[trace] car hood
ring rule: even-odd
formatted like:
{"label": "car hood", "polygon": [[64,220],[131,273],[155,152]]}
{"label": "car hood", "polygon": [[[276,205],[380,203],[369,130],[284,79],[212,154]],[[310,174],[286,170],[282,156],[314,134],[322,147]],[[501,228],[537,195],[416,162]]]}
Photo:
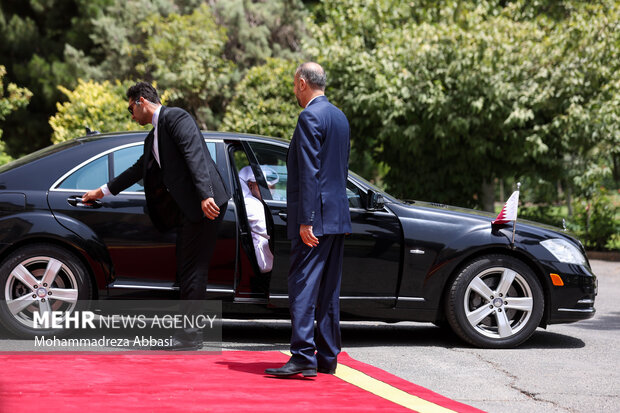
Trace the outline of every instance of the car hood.
{"label": "car hood", "polygon": [[[436,212],[442,211],[448,216],[452,216],[457,215],[464,216],[479,222],[480,224],[485,223],[491,224],[498,214],[472,209],[416,200],[400,204],[402,207],[398,213],[399,216],[408,215],[407,211],[414,213],[413,211],[420,208],[430,209]],[[559,233],[576,241],[575,236],[557,227],[528,220],[520,219],[517,216],[517,228],[526,228],[535,229],[541,232],[546,233],[552,232],[556,234]]]}

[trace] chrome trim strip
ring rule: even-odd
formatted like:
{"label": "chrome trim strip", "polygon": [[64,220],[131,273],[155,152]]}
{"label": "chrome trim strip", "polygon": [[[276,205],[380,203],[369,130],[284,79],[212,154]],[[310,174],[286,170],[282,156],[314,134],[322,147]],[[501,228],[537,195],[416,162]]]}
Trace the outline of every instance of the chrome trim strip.
{"label": "chrome trim strip", "polygon": [[[57,188],[55,189],[50,189],[50,191],[55,192],[75,193],[84,191],[85,192],[91,189],[73,189]],[[146,196],[144,192],[127,191],[123,191],[119,194],[128,195],[139,195],[143,197]]]}
{"label": "chrome trim strip", "polygon": [[424,298],[420,297],[400,297],[399,296],[398,301],[403,301],[420,302],[424,302],[425,300]]}
{"label": "chrome trim strip", "polygon": [[[251,135],[243,136],[237,136],[233,134],[233,135],[221,137],[219,141],[223,141],[227,139],[236,141],[240,142],[242,141],[259,143],[266,144],[274,144],[283,148],[288,149],[290,141],[285,143],[286,142],[281,142],[276,140],[274,141],[266,141],[260,138]],[[227,132],[222,132],[220,133],[224,134]]]}
{"label": "chrome trim strip", "polygon": [[582,299],[577,302],[577,304],[594,304],[594,300],[592,299]]}
{"label": "chrome trim strip", "polygon": [[[109,288],[126,289],[158,290],[173,291],[179,290],[178,286],[171,285],[167,286],[150,285],[140,284],[132,284],[120,282],[115,282],[111,284],[110,283]],[[234,293],[234,290],[230,289],[212,288],[207,288],[206,291],[213,293]]]}
{"label": "chrome trim strip", "polygon": [[267,200],[267,199],[263,201],[269,206],[276,206],[280,207],[288,205],[287,204],[287,202],[283,200]]}
{"label": "chrome trim strip", "polygon": [[341,296],[340,299],[343,300],[396,300],[396,297],[364,297],[346,296]]}
{"label": "chrome trim strip", "polygon": [[[342,296],[341,295],[340,300],[395,300],[398,298],[391,296],[393,297],[366,297],[346,296]],[[273,299],[289,299],[288,295],[274,294],[273,294],[268,298]],[[425,300],[421,298],[419,299],[411,298],[417,301],[420,300],[424,301]]]}
{"label": "chrome trim strip", "polygon": [[231,289],[212,288],[207,288],[206,292],[211,292],[211,293],[215,292],[220,293],[228,293],[233,294],[235,290]]}
{"label": "chrome trim strip", "polygon": [[426,252],[420,249],[411,249],[409,252],[412,254],[422,255]]}
{"label": "chrome trim strip", "polygon": [[174,285],[166,286],[146,285],[134,284],[130,284],[118,283],[114,282],[108,286],[109,288],[126,289],[134,289],[157,290],[165,290],[170,291],[177,290],[180,288],[177,286],[172,286]]}
{"label": "chrome trim strip", "polygon": [[274,294],[269,296],[270,299],[288,299],[288,295],[287,295]]}
{"label": "chrome trim strip", "polygon": [[590,313],[595,312],[595,309],[594,308],[586,309],[572,309],[562,308],[558,308],[557,312],[569,312],[586,313]]}

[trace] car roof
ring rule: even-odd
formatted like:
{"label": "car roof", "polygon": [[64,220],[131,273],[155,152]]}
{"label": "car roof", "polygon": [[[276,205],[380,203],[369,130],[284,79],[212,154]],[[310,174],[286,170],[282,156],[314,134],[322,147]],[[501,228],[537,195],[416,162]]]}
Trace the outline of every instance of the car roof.
{"label": "car roof", "polygon": [[[290,142],[286,139],[261,135],[221,131],[201,131],[204,137],[208,139],[222,140],[245,140],[262,141],[272,143],[277,142],[287,144]],[[130,131],[128,132],[121,132],[99,133],[92,134],[77,138],[74,140],[84,143],[108,139],[117,139],[122,140],[126,139],[131,140],[144,139],[148,132],[149,131]]]}
{"label": "car roof", "polygon": [[[85,159],[118,146],[138,144],[144,140],[149,131],[129,131],[131,132],[99,133],[90,134],[47,147],[4,165],[0,169],[0,185],[6,188],[17,187],[27,189],[31,188],[48,187],[51,183],[50,179],[54,179],[65,170],[66,162],[73,163],[72,157],[76,156],[81,159]],[[241,141],[261,142],[283,146],[287,146],[289,142],[283,139],[274,138],[258,135],[227,132],[203,132],[203,138],[222,142]]]}

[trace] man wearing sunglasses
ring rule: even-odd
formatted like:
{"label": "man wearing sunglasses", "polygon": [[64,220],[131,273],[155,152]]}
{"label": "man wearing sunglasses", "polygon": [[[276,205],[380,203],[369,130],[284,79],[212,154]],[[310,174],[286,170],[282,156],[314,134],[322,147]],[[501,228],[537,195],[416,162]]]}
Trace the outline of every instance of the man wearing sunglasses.
{"label": "man wearing sunglasses", "polygon": [[[149,216],[156,227],[162,231],[177,227],[177,273],[181,300],[190,300],[184,311],[191,313],[198,310],[192,306],[205,300],[209,263],[215,247],[219,225],[224,215],[230,196],[205,144],[204,139],[194,119],[184,109],[162,106],[155,87],[145,82],[139,82],[127,90],[128,109],[133,119],[141,125],[152,123],[154,127],[147,136],[144,143],[144,153],[135,164],[103,186],[83,195],[82,201],[86,203],[110,194],[115,195],[143,179]],[[161,349],[176,350],[196,350],[202,347],[202,334],[198,329],[186,328],[176,332],[171,346]]]}

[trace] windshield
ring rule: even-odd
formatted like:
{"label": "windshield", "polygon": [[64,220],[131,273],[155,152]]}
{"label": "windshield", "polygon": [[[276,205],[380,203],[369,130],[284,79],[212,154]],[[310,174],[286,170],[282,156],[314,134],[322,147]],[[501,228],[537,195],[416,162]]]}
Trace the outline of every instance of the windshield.
{"label": "windshield", "polygon": [[0,173],[2,173],[16,168],[26,164],[33,161],[43,158],[47,156],[65,149],[72,146],[76,145],[80,143],[78,140],[71,140],[49,146],[24,156],[16,160],[10,162],[1,166],[0,167]]}
{"label": "windshield", "polygon": [[366,189],[370,189],[374,191],[383,195],[386,201],[393,202],[403,202],[388,194],[382,189],[363,178],[361,176],[350,170],[349,171],[349,175],[355,179],[359,183],[366,187]]}

